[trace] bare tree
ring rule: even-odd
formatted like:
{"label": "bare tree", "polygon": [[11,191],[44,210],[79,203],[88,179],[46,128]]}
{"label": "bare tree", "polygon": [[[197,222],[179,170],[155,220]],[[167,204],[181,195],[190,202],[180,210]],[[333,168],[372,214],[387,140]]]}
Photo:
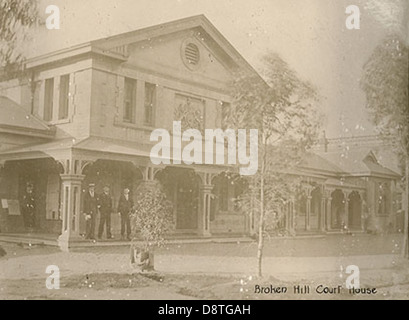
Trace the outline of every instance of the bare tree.
{"label": "bare tree", "polygon": [[258,275],[262,277],[262,263],[266,222],[268,219],[279,220],[281,210],[294,192],[294,184],[290,177],[290,170],[298,164],[303,154],[316,139],[320,124],[320,117],[316,104],[318,100],[316,90],[307,82],[301,80],[293,70],[275,53],[268,53],[263,58],[262,79],[257,73],[241,73],[236,76],[233,85],[233,102],[226,113],[225,124],[231,128],[258,129],[259,160],[259,170],[249,181],[250,190],[242,197],[238,199],[240,205],[251,210],[258,219]]}

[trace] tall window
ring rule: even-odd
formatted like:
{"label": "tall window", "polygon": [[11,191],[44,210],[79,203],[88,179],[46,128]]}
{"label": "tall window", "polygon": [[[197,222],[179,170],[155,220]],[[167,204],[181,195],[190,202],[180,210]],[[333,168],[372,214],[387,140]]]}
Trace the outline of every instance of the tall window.
{"label": "tall window", "polygon": [[123,117],[123,121],[125,122],[134,123],[135,121],[136,96],[136,84],[137,84],[136,80],[128,78],[126,78],[125,81],[124,103]]}
{"label": "tall window", "polygon": [[53,117],[53,108],[54,88],[54,79],[52,78],[50,79],[45,80],[45,87],[44,108],[44,120],[47,121],[51,121]]}
{"label": "tall window", "polygon": [[154,111],[156,103],[156,85],[154,84],[149,83],[145,83],[145,93],[144,114],[144,124],[147,125],[153,125],[154,119]]}
{"label": "tall window", "polygon": [[65,75],[60,77],[60,86],[59,107],[59,120],[67,119],[68,118],[69,100],[69,75]]}

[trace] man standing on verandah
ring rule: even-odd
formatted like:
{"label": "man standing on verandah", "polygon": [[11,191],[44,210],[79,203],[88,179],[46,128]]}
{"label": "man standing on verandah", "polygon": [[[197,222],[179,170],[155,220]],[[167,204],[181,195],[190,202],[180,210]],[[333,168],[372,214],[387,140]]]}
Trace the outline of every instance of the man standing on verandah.
{"label": "man standing on verandah", "polygon": [[96,218],[98,211],[98,198],[95,192],[95,184],[91,183],[90,182],[88,192],[85,194],[84,199],[84,207],[83,211],[85,216],[86,224],[86,239],[96,240],[94,235],[95,231],[95,226]]}
{"label": "man standing on verandah", "polygon": [[103,189],[103,193],[100,195],[99,200],[100,219],[98,235],[98,239],[101,239],[104,230],[104,226],[106,223],[106,231],[107,239],[113,239],[113,237],[111,233],[111,223],[112,203],[112,199],[110,194],[110,190],[109,186],[105,186]]}
{"label": "man standing on verandah", "polygon": [[132,198],[131,200],[130,192],[129,188],[125,188],[124,191],[119,200],[118,209],[118,213],[121,217],[121,240],[125,240],[125,230],[127,236],[126,238],[128,241],[132,239],[130,237],[131,233],[131,229],[130,218],[131,211],[134,205]]}

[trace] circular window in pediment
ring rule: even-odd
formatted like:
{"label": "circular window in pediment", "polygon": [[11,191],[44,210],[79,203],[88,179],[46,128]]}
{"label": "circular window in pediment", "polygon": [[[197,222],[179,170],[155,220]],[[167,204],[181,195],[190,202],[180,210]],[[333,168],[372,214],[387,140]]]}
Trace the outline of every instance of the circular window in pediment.
{"label": "circular window in pediment", "polygon": [[200,50],[197,44],[190,40],[188,40],[183,43],[181,52],[182,56],[182,59],[185,65],[191,70],[196,70],[200,65]]}
{"label": "circular window in pediment", "polygon": [[200,53],[198,48],[195,44],[191,43],[190,43],[186,45],[185,50],[185,57],[188,63],[195,66],[199,64],[200,57]]}

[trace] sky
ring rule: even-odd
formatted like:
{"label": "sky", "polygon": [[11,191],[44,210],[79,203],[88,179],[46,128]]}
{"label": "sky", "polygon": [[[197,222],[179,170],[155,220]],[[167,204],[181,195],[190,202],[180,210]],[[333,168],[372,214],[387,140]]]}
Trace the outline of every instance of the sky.
{"label": "sky", "polygon": [[[260,57],[268,51],[276,51],[297,72],[302,79],[310,81],[317,89],[322,98],[321,107],[325,116],[324,128],[328,138],[334,138],[367,135],[375,133],[365,109],[365,96],[359,85],[363,65],[368,59],[375,48],[390,31],[402,25],[404,15],[398,4],[407,4],[408,0],[237,0],[67,0],[40,0],[40,11],[46,18],[45,9],[48,5],[56,5],[60,8],[61,18],[61,28],[57,30],[47,30],[44,25],[39,27],[29,45],[29,55],[34,56],[85,42],[203,13],[252,66],[258,69]],[[345,23],[348,16],[345,11],[349,5],[359,6],[361,14],[360,30],[348,30]]]}

